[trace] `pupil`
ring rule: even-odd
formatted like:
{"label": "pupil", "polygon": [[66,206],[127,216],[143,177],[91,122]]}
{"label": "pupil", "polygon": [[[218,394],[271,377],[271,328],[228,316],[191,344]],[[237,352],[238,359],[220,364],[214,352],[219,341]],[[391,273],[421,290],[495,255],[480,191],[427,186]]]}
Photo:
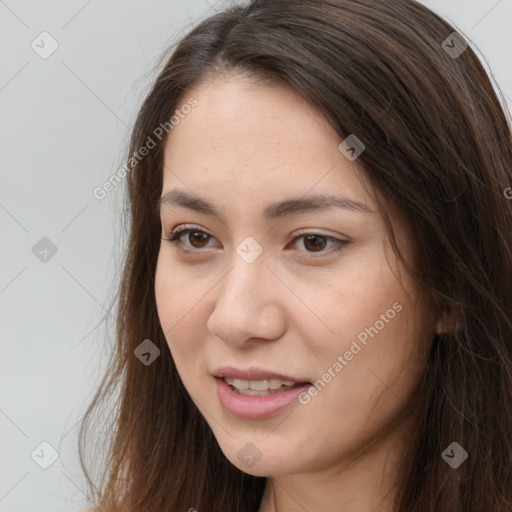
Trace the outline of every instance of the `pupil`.
{"label": "pupil", "polygon": [[[316,235],[308,235],[305,240],[305,244],[308,249],[312,247],[308,247],[308,242],[313,241],[313,250],[323,249],[325,246],[325,239]],[[319,240],[322,243],[318,244]]]}
{"label": "pupil", "polygon": [[[200,238],[199,243],[199,247],[202,247],[201,242],[203,242],[210,236],[204,233],[197,232],[193,232],[189,234],[192,235],[192,239],[195,237],[199,237]],[[195,245],[192,240],[192,245],[196,246]],[[197,238],[196,239],[197,241]]]}

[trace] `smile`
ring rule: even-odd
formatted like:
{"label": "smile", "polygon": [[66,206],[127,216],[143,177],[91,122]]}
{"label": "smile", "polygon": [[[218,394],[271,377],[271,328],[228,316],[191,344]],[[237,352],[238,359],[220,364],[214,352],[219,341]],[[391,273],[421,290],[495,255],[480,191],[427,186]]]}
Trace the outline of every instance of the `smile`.
{"label": "smile", "polygon": [[299,386],[300,384],[293,381],[285,381],[278,379],[255,380],[253,381],[228,377],[223,378],[232,388],[237,393],[248,396],[265,396],[290,389]]}
{"label": "smile", "polygon": [[[299,403],[298,397],[301,393],[306,392],[312,384],[308,383],[299,383],[274,379],[258,381],[253,381],[231,378],[220,378],[215,378],[217,386],[217,394],[220,402],[225,411],[238,418],[244,419],[259,420],[270,418],[279,415],[284,409]],[[252,389],[253,386],[266,389]]]}

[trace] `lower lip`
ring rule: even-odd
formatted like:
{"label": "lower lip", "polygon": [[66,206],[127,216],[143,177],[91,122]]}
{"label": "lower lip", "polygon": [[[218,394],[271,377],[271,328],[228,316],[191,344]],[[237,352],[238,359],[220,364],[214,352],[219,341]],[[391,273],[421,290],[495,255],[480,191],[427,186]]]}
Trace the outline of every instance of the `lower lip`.
{"label": "lower lip", "polygon": [[217,382],[217,392],[221,403],[225,410],[238,418],[249,419],[263,419],[275,416],[288,406],[298,401],[298,396],[302,393],[308,390],[311,384],[306,384],[285,391],[281,391],[264,396],[253,396],[243,395],[236,392],[227,384],[223,378],[215,378]]}

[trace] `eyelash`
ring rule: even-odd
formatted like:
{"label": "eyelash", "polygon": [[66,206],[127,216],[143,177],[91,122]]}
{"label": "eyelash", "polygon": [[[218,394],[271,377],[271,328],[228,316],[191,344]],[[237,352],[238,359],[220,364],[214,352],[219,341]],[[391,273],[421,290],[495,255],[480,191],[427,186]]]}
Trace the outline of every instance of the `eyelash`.
{"label": "eyelash", "polygon": [[[184,247],[179,239],[185,235],[191,233],[202,233],[212,238],[212,236],[198,228],[190,228],[182,227],[161,238],[167,241],[173,246],[174,246],[179,250],[189,254],[202,251],[202,249],[198,248],[193,249]],[[309,236],[316,236],[335,243],[339,246],[333,251],[327,252],[323,250],[317,252],[305,251],[298,251],[301,252],[305,252],[312,255],[317,254],[330,255],[344,248],[350,242],[319,233],[304,231],[298,233],[296,237],[292,240],[292,244],[299,239]]]}

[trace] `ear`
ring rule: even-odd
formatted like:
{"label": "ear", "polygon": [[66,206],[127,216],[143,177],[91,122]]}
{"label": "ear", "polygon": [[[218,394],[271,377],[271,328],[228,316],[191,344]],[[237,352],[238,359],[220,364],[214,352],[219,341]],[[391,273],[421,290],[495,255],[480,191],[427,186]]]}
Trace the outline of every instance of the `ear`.
{"label": "ear", "polygon": [[435,330],[436,334],[443,334],[454,333],[462,329],[461,322],[459,316],[453,307],[448,306],[439,314],[435,323]]}

